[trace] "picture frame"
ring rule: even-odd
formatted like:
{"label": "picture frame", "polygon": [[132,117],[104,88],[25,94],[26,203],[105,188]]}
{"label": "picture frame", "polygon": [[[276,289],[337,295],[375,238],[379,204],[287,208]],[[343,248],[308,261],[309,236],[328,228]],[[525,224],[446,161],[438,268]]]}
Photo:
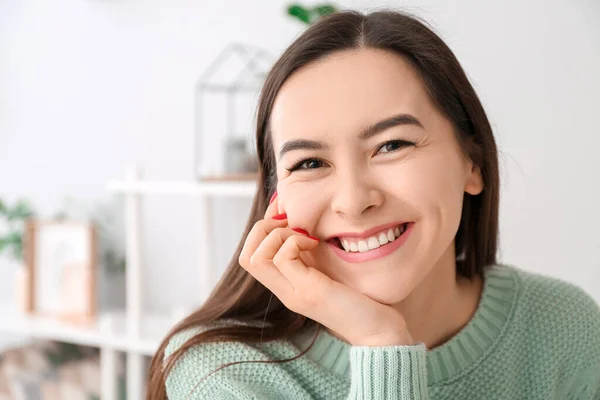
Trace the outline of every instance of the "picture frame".
{"label": "picture frame", "polygon": [[25,224],[24,245],[24,253],[25,265],[28,271],[26,312],[56,318],[65,321],[84,324],[92,321],[96,314],[97,239],[94,225],[88,221],[28,219]]}

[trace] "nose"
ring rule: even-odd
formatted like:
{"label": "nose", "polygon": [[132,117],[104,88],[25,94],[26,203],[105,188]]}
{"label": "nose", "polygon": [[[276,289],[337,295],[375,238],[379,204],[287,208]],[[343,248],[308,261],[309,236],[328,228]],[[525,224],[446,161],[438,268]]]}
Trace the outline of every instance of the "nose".
{"label": "nose", "polygon": [[384,193],[379,184],[366,173],[354,169],[346,173],[338,175],[336,186],[334,184],[331,205],[332,211],[339,215],[349,219],[357,219],[371,213],[382,205],[384,201]]}

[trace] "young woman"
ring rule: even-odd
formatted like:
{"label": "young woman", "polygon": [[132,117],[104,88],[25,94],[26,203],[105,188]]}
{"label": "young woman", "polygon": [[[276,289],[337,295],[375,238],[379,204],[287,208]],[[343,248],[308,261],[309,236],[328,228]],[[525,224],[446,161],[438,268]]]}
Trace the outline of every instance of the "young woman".
{"label": "young woman", "polygon": [[499,190],[497,150],[485,111],[455,56],[441,39],[416,18],[396,12],[359,13],[342,11],[313,24],[284,52],[266,79],[258,110],[257,143],[260,171],[257,192],[246,231],[229,268],[202,308],[175,327],[161,346],[152,363],[147,399],[437,399],[600,399],[600,310],[590,296],[571,284],[496,263]]}

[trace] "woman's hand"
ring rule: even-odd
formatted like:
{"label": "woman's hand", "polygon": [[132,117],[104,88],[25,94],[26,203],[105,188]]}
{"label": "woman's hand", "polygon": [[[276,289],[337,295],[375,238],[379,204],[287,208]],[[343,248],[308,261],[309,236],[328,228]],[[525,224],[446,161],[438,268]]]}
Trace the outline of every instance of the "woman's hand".
{"label": "woman's hand", "polygon": [[311,252],[320,244],[319,240],[307,235],[301,230],[294,230],[288,226],[286,214],[277,215],[277,197],[267,208],[264,219],[257,222],[249,233],[239,258],[240,265],[277,296],[288,309],[314,320],[325,326],[354,346],[377,346],[410,345],[414,344],[401,314],[391,307],[380,303],[330,278],[316,268]]}

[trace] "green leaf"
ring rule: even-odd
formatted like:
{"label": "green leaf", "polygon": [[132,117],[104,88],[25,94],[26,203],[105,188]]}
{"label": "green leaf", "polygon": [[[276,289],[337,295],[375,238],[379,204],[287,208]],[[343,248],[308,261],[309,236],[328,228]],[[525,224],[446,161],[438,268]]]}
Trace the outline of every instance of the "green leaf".
{"label": "green leaf", "polygon": [[300,5],[296,4],[293,4],[288,7],[288,14],[294,17],[299,19],[303,22],[307,24],[309,24],[311,21],[310,15],[310,11],[306,9]]}
{"label": "green leaf", "polygon": [[24,200],[20,200],[13,209],[8,211],[7,216],[8,214],[8,221],[23,220],[30,217],[34,215],[34,213],[31,207],[28,202]]}
{"label": "green leaf", "polygon": [[329,4],[323,4],[325,5],[317,6],[315,10],[321,17],[335,12],[338,10],[333,5]]}
{"label": "green leaf", "polygon": [[0,215],[5,215],[7,212],[7,207],[5,203],[0,198]]}
{"label": "green leaf", "polygon": [[[21,235],[17,232],[13,232],[1,238],[0,239],[0,254],[10,248],[12,248],[13,254],[17,251],[21,251],[22,247],[22,239]],[[20,255],[18,259],[20,259]],[[14,248],[17,247],[17,249]]]}
{"label": "green leaf", "polygon": [[23,256],[23,249],[22,242],[21,240],[13,246],[13,255],[14,259],[19,261],[23,261],[24,257]]}

